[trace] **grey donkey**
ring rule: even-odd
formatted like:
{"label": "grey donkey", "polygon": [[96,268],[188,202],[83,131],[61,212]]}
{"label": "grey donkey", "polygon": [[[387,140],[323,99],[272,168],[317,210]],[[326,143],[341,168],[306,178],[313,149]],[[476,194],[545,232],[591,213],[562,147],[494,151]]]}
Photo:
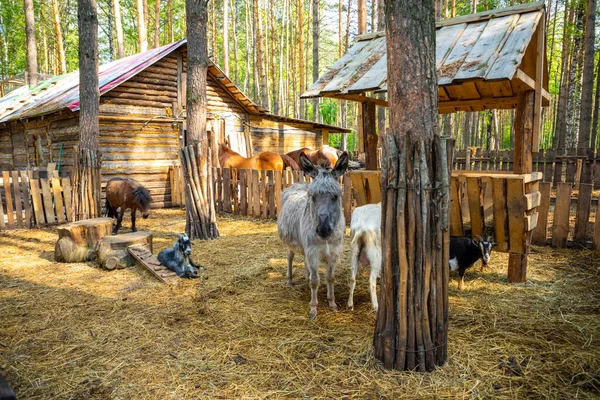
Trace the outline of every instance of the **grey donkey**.
{"label": "grey donkey", "polygon": [[280,238],[288,247],[287,259],[288,263],[288,286],[292,286],[292,265],[295,252],[304,255],[305,270],[311,290],[311,297],[309,318],[314,319],[317,314],[317,294],[319,283],[318,267],[321,261],[327,261],[327,298],[331,311],[337,311],[334,293],[334,269],[339,259],[343,249],[343,241],[345,230],[345,222],[342,210],[341,196],[342,192],[338,179],[346,170],[348,166],[348,154],[344,152],[339,158],[334,168],[315,166],[305,154],[300,155],[300,168],[314,180],[310,183],[297,183],[284,190],[281,199],[281,211],[278,217],[278,233]]}

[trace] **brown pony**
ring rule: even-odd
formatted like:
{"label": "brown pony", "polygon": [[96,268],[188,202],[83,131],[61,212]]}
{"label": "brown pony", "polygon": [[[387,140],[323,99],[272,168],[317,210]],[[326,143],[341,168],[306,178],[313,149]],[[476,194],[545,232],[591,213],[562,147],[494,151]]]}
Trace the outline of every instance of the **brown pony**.
{"label": "brown pony", "polygon": [[282,155],[270,152],[263,152],[251,158],[246,158],[235,152],[221,142],[219,145],[219,161],[222,168],[235,168],[240,169],[244,168],[262,170],[272,170],[283,171],[287,166],[295,170],[300,170],[298,164],[292,159],[286,155]]}
{"label": "brown pony", "polygon": [[[135,226],[136,216],[136,210],[139,209],[144,219],[148,218],[148,213],[152,199],[147,189],[135,180],[130,178],[119,178],[111,178],[107,183],[106,188],[106,207],[108,217],[117,217],[117,223],[113,229],[111,234],[116,235],[118,230],[121,226],[122,220],[126,209],[131,209],[132,233],[137,231]],[[116,211],[120,208],[119,212]]]}
{"label": "brown pony", "polygon": [[329,167],[333,167],[337,162],[338,158],[338,152],[335,148],[325,145],[320,149],[316,150],[312,150],[308,148],[303,148],[289,152],[286,155],[293,159],[298,165],[300,161],[300,153],[304,153],[311,161],[315,165],[317,165]]}

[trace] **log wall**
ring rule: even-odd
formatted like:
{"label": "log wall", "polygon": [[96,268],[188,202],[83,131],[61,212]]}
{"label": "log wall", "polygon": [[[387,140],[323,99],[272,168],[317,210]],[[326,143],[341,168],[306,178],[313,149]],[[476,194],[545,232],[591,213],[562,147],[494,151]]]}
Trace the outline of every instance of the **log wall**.
{"label": "log wall", "polygon": [[253,143],[253,149],[255,153],[265,151],[269,151],[277,153],[286,153],[300,148],[307,147],[313,149],[322,147],[322,134],[320,130],[309,130],[307,124],[275,121],[263,116],[250,115],[251,134]]}

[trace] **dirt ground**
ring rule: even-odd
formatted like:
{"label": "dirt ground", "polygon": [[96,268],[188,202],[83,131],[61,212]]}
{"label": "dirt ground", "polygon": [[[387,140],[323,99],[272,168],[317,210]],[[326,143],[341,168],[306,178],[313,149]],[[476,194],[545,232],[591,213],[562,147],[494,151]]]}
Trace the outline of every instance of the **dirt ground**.
{"label": "dirt ground", "polygon": [[[337,270],[336,297],[340,311],[332,314],[326,306],[325,284],[321,284],[318,319],[308,321],[309,288],[304,281],[301,259],[297,256],[293,288],[285,287],[286,251],[277,237],[275,223],[235,217],[219,218],[220,240],[194,243],[194,260],[208,268],[198,280],[183,280],[175,287],[163,286],[137,267],[109,272],[84,264],[63,264],[52,261],[56,234],[53,229],[0,231],[0,371],[14,388],[19,399],[179,399],[238,398],[385,399],[412,398],[600,398],[600,256],[590,252],[535,247],[529,258],[528,283],[511,285],[506,282],[507,254],[494,253],[490,266],[482,273],[477,265],[466,273],[466,291],[456,291],[456,277],[451,273],[450,302],[449,361],[433,373],[391,372],[382,370],[370,351],[376,315],[370,309],[367,271],[363,269],[356,288],[354,312],[346,310],[349,271],[347,238],[344,258]],[[158,210],[148,220],[139,220],[138,228],[154,231],[154,253],[173,244],[172,233],[184,231],[185,217],[181,210]],[[125,233],[129,231],[129,218],[125,218]]]}

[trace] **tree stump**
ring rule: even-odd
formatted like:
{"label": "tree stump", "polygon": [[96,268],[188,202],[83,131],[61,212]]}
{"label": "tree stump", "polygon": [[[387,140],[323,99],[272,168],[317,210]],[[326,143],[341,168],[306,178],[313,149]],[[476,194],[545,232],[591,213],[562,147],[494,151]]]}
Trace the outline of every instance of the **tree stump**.
{"label": "tree stump", "polygon": [[113,218],[94,218],[70,223],[59,226],[57,230],[59,238],[55,246],[55,260],[61,262],[83,262],[93,259],[96,245],[103,237],[110,235],[113,222]]}
{"label": "tree stump", "polygon": [[96,249],[97,259],[98,264],[102,267],[109,270],[126,268],[134,265],[135,260],[128,252],[127,247],[134,245],[138,245],[143,247],[152,253],[152,233],[143,231],[130,233],[113,236],[107,236],[98,242]]}

